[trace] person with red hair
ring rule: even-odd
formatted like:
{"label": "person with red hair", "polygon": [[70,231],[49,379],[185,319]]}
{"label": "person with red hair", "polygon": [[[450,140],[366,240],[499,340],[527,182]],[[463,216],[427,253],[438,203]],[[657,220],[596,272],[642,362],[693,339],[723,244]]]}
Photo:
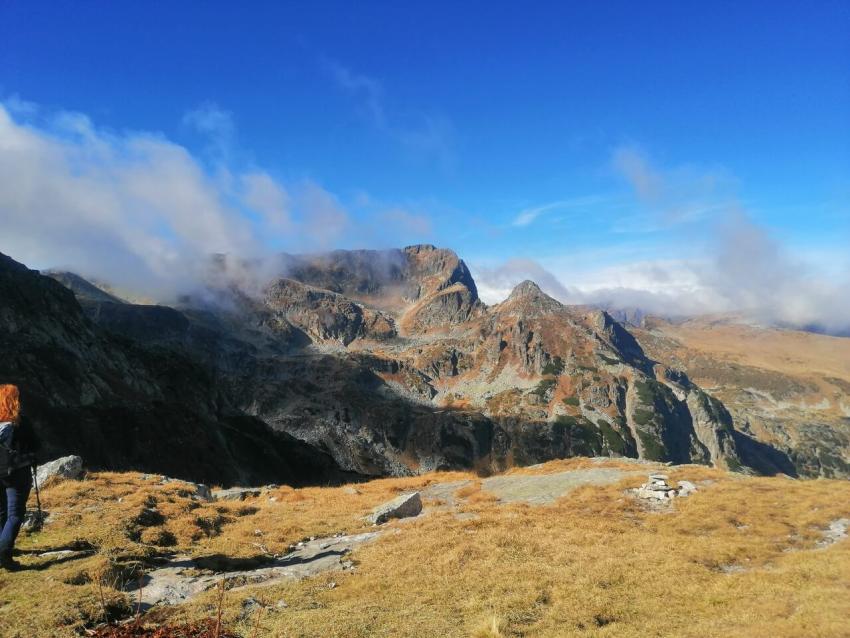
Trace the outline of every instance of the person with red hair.
{"label": "person with red hair", "polygon": [[12,551],[25,514],[26,504],[32,485],[32,468],[35,462],[35,453],[38,447],[38,441],[34,436],[28,421],[22,414],[20,392],[16,385],[0,385],[0,568],[12,571],[19,569],[20,565],[12,559]]}

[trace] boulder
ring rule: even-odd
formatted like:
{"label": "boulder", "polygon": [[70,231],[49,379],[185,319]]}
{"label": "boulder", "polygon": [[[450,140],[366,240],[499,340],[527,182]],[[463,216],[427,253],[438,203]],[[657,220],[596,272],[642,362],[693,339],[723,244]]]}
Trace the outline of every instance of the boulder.
{"label": "boulder", "polygon": [[261,491],[259,488],[248,488],[235,487],[227,489],[215,490],[212,493],[212,500],[233,501],[242,501],[249,497],[256,497],[260,495]]}
{"label": "boulder", "polygon": [[396,498],[375,508],[370,515],[366,517],[366,520],[376,525],[380,525],[393,518],[404,518],[416,516],[422,511],[422,503],[419,491],[414,493],[403,494]]}
{"label": "boulder", "polygon": [[36,475],[39,486],[45,485],[50,481],[54,481],[68,479],[78,479],[82,477],[83,473],[83,462],[81,457],[73,455],[51,461],[38,467]]}

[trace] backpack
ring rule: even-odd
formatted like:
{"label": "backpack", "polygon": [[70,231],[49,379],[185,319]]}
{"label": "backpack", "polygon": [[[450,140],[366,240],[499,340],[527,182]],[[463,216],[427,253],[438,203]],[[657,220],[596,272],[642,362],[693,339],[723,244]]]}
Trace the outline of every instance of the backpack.
{"label": "backpack", "polygon": [[21,454],[14,446],[13,436],[14,434],[14,425],[10,422],[0,422],[0,478],[6,478],[15,470],[31,464],[33,460],[29,454]]}

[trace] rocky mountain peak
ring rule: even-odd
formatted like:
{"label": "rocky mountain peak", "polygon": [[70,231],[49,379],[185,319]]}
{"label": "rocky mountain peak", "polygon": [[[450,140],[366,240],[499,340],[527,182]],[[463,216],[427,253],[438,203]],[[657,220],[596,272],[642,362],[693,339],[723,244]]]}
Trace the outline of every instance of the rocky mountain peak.
{"label": "rocky mountain peak", "polygon": [[530,280],[525,280],[514,287],[512,291],[506,300],[494,307],[500,312],[508,312],[512,314],[519,314],[531,317],[545,315],[563,310],[564,306],[559,302],[542,291],[536,283]]}
{"label": "rocky mountain peak", "polygon": [[508,298],[510,300],[515,300],[523,298],[536,297],[547,297],[536,283],[530,280],[525,280],[514,287]]}
{"label": "rocky mountain peak", "polygon": [[403,251],[407,259],[411,279],[419,284],[419,288],[417,298],[421,298],[459,284],[468,290],[473,301],[478,301],[477,287],[468,268],[455,252],[449,249],[441,249],[427,244],[407,246]]}

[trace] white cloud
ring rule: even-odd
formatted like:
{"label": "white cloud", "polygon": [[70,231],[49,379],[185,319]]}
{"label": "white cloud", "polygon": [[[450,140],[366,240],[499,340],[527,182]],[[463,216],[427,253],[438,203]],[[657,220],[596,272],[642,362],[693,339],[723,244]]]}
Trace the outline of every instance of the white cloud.
{"label": "white cloud", "polygon": [[85,116],[73,113],[58,113],[44,129],[15,122],[6,109],[0,105],[0,219],[3,228],[0,249],[25,262],[38,265],[71,265],[152,292],[171,279],[178,286],[197,274],[205,256],[214,252],[255,253],[259,245],[254,229],[247,225],[185,148],[145,132],[119,135],[97,130]]}
{"label": "white cloud", "polygon": [[[611,162],[632,187],[634,196],[634,212],[619,218],[611,230],[616,233],[642,233],[668,229],[665,245],[644,243],[644,254],[652,245],[660,256],[649,259],[632,255],[607,256],[614,263],[588,268],[582,265],[593,250],[573,251],[562,257],[542,260],[512,259],[497,267],[474,269],[483,299],[490,304],[503,300],[517,283],[525,279],[535,280],[545,292],[567,304],[587,304],[620,309],[637,309],[666,316],[690,316],[709,313],[729,313],[766,324],[812,327],[836,333],[850,333],[850,261],[824,257],[817,259],[797,253],[777,239],[768,228],[753,221],[733,194],[734,181],[721,170],[703,170],[690,166],[669,169],[656,167],[642,152],[630,146],[616,150]],[[576,205],[575,201],[555,202],[523,211],[512,223],[516,226],[527,225],[552,209]],[[660,255],[682,253],[673,243],[689,246],[686,258],[664,258]]]}
{"label": "white cloud", "polygon": [[[159,135],[143,132],[113,132],[98,128],[83,114],[67,112],[39,115],[37,122],[26,117],[40,109],[24,109],[19,120],[0,102],[0,250],[31,267],[65,267],[147,297],[165,300],[196,285],[209,275],[210,255],[226,254],[239,258],[260,258],[281,250],[304,252],[323,250],[370,236],[378,226],[389,243],[396,231],[408,236],[412,227],[424,228],[427,219],[387,205],[368,212],[354,223],[346,206],[317,183],[309,180],[286,186],[264,171],[253,167],[245,171],[231,169],[223,156],[211,170],[186,148]],[[202,128],[212,133],[225,131],[232,138],[231,120],[210,109],[193,117]]]}
{"label": "white cloud", "polygon": [[566,303],[578,303],[570,300],[575,298],[576,293],[564,286],[558,278],[533,259],[511,259],[496,267],[490,268],[473,265],[469,266],[476,282],[480,298],[487,304],[499,303],[508,297],[513,288],[523,280],[531,280],[538,284],[542,290],[551,296]]}
{"label": "white cloud", "polygon": [[304,221],[307,228],[307,232],[318,244],[318,248],[325,249],[332,247],[334,243],[349,232],[351,221],[348,213],[335,196],[314,183],[309,182],[304,185],[301,197],[303,208],[309,212]]}
{"label": "white cloud", "polygon": [[400,231],[404,234],[409,234],[420,238],[429,236],[433,231],[432,224],[430,218],[424,215],[415,213],[405,209],[404,208],[391,208],[380,214],[379,218],[381,222]]}
{"label": "white cloud", "polygon": [[242,175],[241,179],[244,192],[243,196],[246,206],[262,215],[264,220],[271,227],[284,232],[292,229],[292,221],[290,215],[292,204],[291,197],[286,190],[265,172],[258,171]]}
{"label": "white cloud", "polygon": [[818,329],[841,334],[850,333],[850,274],[845,270],[835,277],[829,269],[797,256],[771,236],[769,232],[740,214],[729,218],[711,237],[707,250],[698,252],[690,259],[661,259],[626,262],[588,270],[572,268],[562,260],[549,267],[530,259],[512,259],[494,268],[473,267],[480,294],[485,303],[498,303],[506,298],[513,287],[525,279],[534,280],[548,294],[567,304],[587,304],[605,308],[626,310],[639,309],[646,313],[670,317],[681,317],[720,313],[734,315],[764,324]]}

